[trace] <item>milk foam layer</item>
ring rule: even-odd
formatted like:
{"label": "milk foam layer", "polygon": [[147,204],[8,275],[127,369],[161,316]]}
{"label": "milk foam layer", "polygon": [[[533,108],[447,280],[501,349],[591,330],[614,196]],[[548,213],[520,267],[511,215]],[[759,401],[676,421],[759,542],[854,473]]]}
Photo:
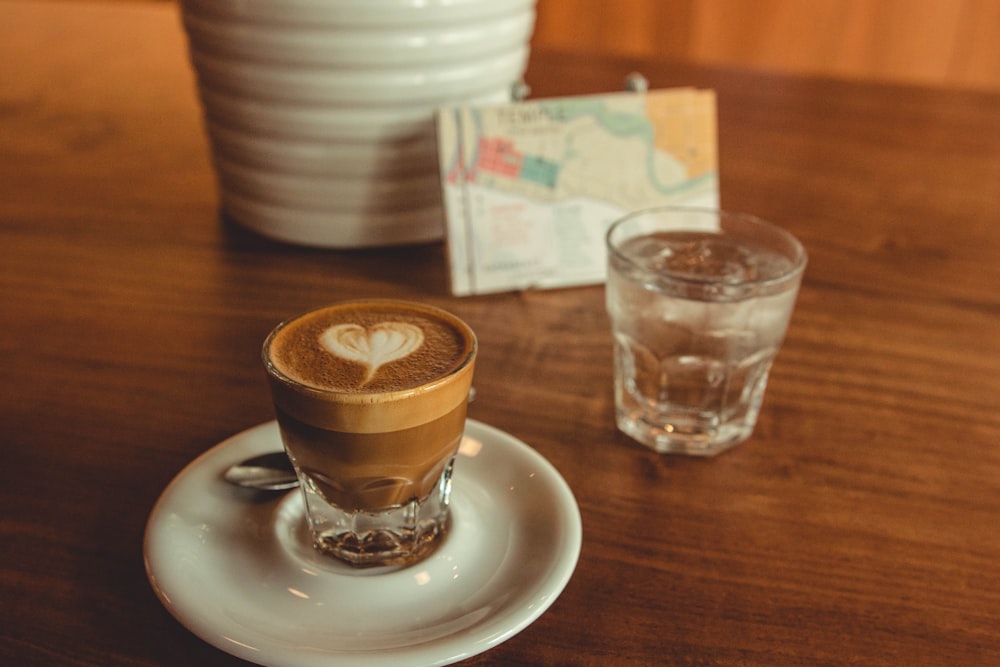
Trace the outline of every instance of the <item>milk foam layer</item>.
{"label": "milk foam layer", "polygon": [[365,366],[367,372],[362,387],[377,377],[378,371],[384,364],[403,359],[422,348],[425,338],[421,327],[409,323],[394,321],[387,321],[367,328],[357,324],[340,324],[329,327],[320,335],[319,342],[324,349],[338,358],[359,363]]}
{"label": "milk foam layer", "polygon": [[266,354],[273,367],[293,381],[316,389],[348,393],[384,393],[419,387],[451,373],[467,359],[475,344],[470,332],[447,313],[419,305],[394,302],[368,301],[335,305],[306,314],[280,327],[268,343]]}

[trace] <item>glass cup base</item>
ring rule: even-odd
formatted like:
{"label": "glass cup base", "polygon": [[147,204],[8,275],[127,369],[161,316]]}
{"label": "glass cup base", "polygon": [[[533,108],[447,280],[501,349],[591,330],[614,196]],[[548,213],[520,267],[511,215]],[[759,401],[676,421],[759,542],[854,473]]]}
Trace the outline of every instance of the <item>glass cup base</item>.
{"label": "glass cup base", "polygon": [[452,464],[449,464],[431,494],[422,500],[414,499],[407,503],[376,512],[343,510],[328,503],[313,487],[303,486],[308,522],[314,546],[318,551],[358,567],[368,567],[410,565],[428,556],[444,538],[450,523],[449,508]]}
{"label": "glass cup base", "polygon": [[[433,550],[447,531],[447,514],[442,521],[438,519],[425,522],[414,530],[406,529],[399,531],[380,529],[363,532],[345,531],[341,532],[329,531],[314,533],[314,546],[321,552],[332,556],[358,567],[371,567],[397,565],[408,565],[423,559]],[[394,510],[401,514],[407,514],[412,512],[410,505]],[[419,504],[415,500],[412,505]]]}
{"label": "glass cup base", "polygon": [[704,425],[688,419],[680,419],[667,422],[663,421],[651,422],[634,413],[619,411],[616,416],[617,427],[624,433],[641,444],[661,454],[679,454],[697,456],[712,457],[747,440],[755,427],[742,421],[719,425]]}

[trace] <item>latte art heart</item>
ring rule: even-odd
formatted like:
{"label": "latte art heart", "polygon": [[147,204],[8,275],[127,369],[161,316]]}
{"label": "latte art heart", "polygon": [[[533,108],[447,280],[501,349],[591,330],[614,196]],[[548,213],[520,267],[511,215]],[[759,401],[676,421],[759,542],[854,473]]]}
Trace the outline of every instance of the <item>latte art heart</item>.
{"label": "latte art heart", "polygon": [[419,326],[402,322],[382,322],[366,328],[356,324],[340,324],[329,327],[319,336],[319,343],[329,353],[346,360],[360,363],[368,369],[364,384],[372,380],[380,367],[386,364],[406,357],[418,350],[424,342],[424,334]]}

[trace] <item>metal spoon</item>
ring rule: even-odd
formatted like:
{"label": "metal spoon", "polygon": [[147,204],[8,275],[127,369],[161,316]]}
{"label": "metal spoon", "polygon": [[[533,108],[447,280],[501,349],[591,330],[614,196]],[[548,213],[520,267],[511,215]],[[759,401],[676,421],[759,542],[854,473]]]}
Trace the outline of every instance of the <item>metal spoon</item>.
{"label": "metal spoon", "polygon": [[244,488],[266,491],[284,491],[297,487],[299,483],[291,463],[284,451],[276,451],[253,457],[233,465],[227,469],[223,476],[226,481]]}

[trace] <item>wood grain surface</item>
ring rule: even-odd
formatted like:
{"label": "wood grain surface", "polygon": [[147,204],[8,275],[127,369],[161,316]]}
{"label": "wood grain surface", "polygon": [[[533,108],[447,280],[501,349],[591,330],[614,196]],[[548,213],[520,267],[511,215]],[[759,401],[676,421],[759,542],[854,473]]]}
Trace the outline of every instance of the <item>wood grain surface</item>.
{"label": "wood grain surface", "polygon": [[222,219],[176,7],[141,3],[30,3],[0,2],[0,422],[3,431],[0,465],[0,665],[160,666],[245,664],[189,634],[157,601],[143,571],[142,537],[147,516],[163,488],[194,457],[235,432],[273,418],[257,350],[276,321],[309,307],[344,298],[378,295],[422,300],[450,309],[474,326],[481,348],[470,415],[525,440],[558,468],[575,493],[583,517],[584,543],[577,571],[561,596],[536,623],[468,665],[1000,665],[1000,133],[1000,95],[851,83],[632,59],[535,52],[527,76],[536,97],[618,90],[628,71],[643,71],[653,87],[697,85],[718,91],[722,203],[772,219],[800,237],[811,255],[795,316],[773,372],[757,431],[749,442],[710,461],[655,455],[615,431],[612,410],[610,339],[601,286],[456,299],[447,295],[442,244],[356,251],[315,250],[265,242]]}
{"label": "wood grain surface", "polygon": [[993,0],[628,0],[540,0],[534,41],[537,47],[586,54],[626,55],[653,59],[660,58],[761,69],[787,73],[807,73],[843,78],[1000,91],[1000,4]]}

